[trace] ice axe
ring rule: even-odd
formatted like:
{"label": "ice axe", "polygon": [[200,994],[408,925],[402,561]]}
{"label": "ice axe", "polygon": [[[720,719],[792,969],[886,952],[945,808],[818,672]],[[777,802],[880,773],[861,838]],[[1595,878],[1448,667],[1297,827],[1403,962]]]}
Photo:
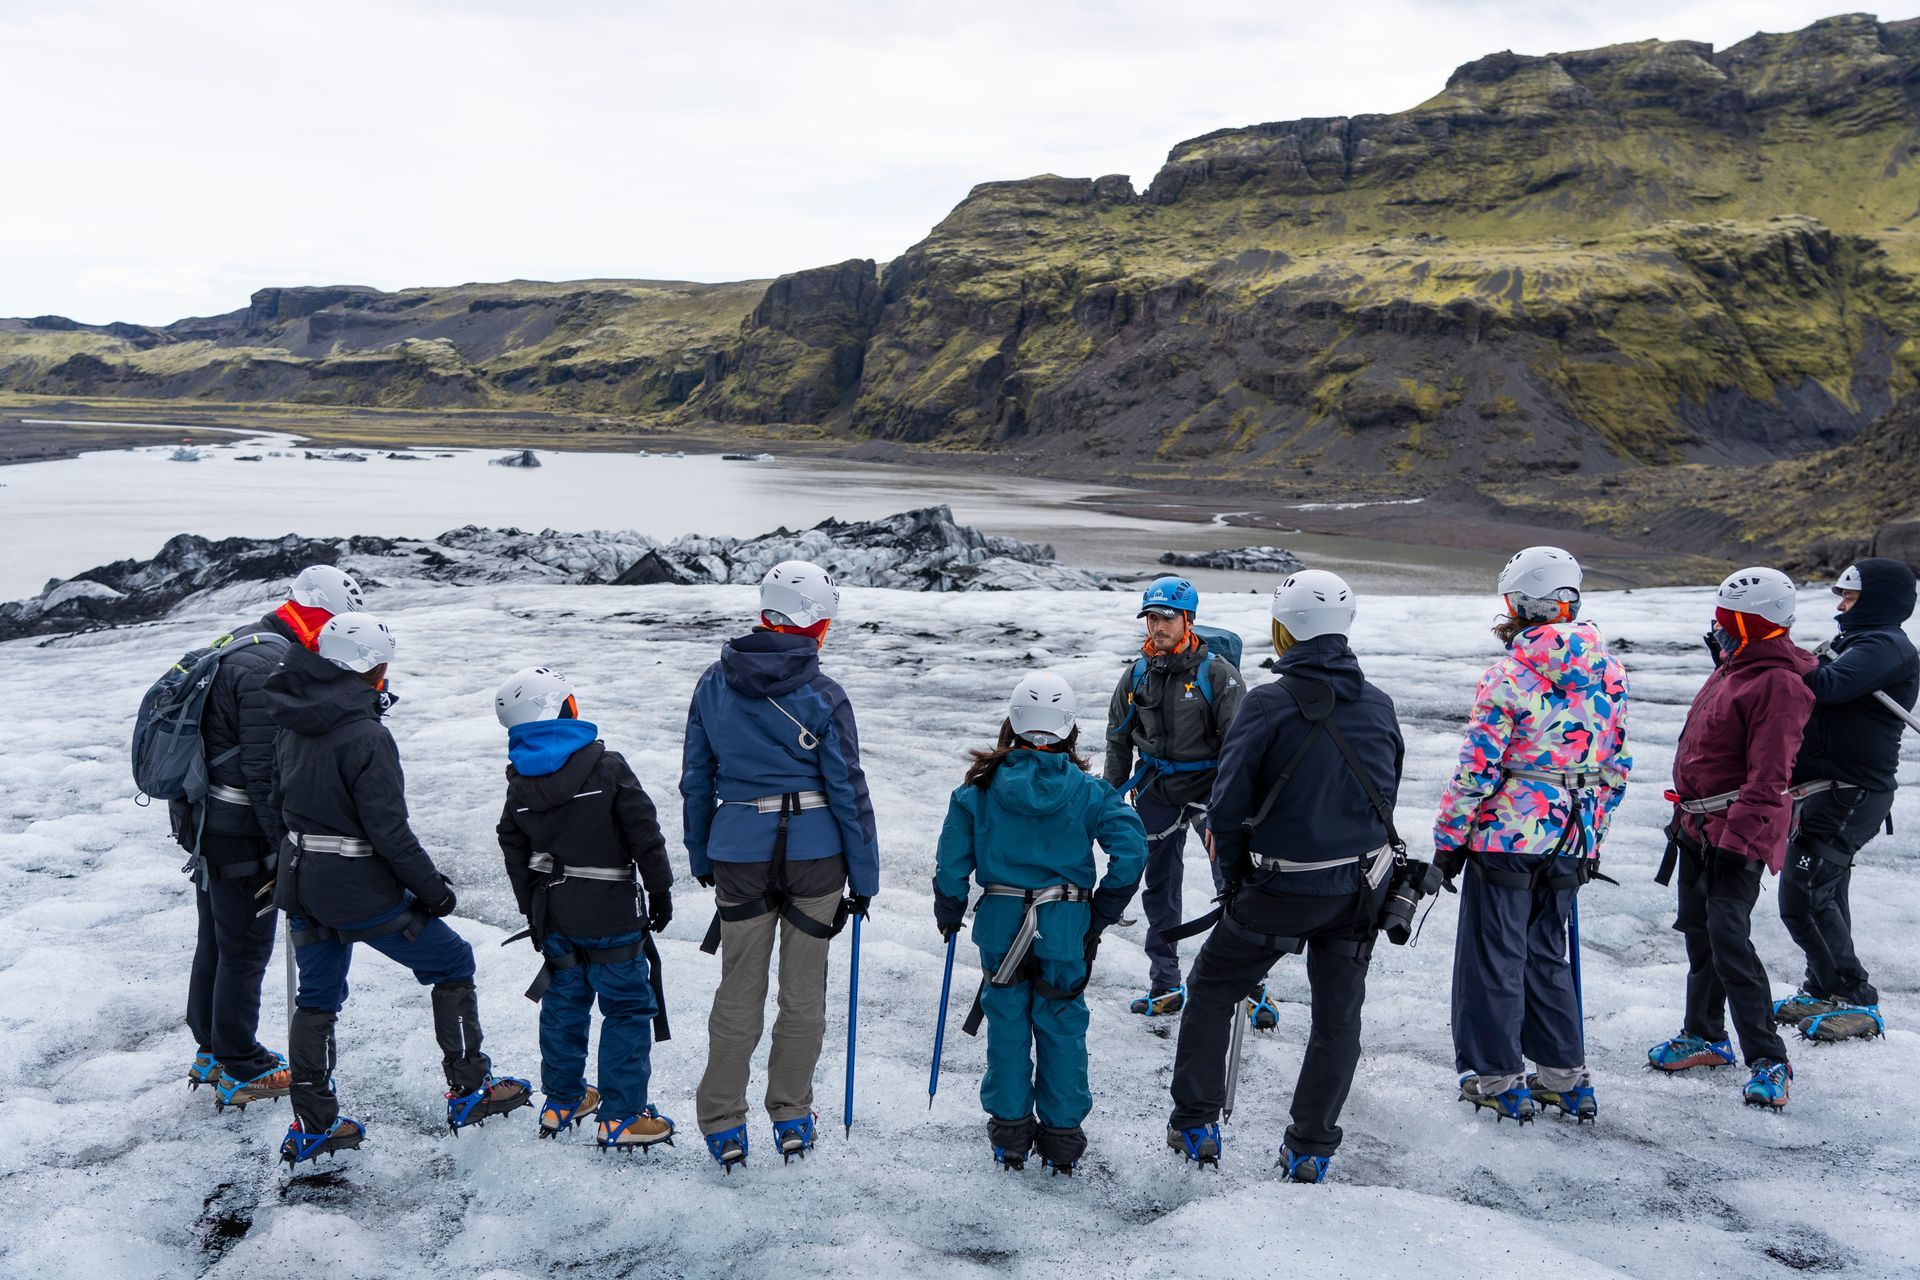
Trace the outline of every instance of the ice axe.
{"label": "ice axe", "polygon": [[1222,1118],[1229,1121],[1232,1117],[1242,1054],[1242,1047],[1246,1025],[1252,1014],[1252,1005],[1250,1000],[1243,999],[1233,1007],[1234,1024],[1231,1036]]}
{"label": "ice axe", "polygon": [[930,1111],[937,1091],[942,1054],[945,1022],[948,1014],[950,992],[957,937],[957,932],[948,935],[938,1020],[936,1025],[928,1090]]}
{"label": "ice axe", "polygon": [[1876,690],[1874,694],[1875,699],[1911,728],[1920,731],[1920,717],[1910,710],[1904,707],[1883,690]]}
{"label": "ice axe", "polygon": [[847,1061],[843,1110],[844,1134],[849,1138],[853,1120],[855,1079],[855,1060],[857,1033],[858,983],[862,915],[856,913],[852,918],[852,933],[849,996]]}

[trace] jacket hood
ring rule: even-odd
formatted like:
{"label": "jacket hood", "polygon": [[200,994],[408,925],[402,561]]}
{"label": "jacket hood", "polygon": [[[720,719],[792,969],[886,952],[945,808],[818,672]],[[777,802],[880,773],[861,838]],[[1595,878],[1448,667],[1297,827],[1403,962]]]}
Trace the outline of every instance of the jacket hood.
{"label": "jacket hood", "polygon": [[819,671],[819,646],[810,637],[767,631],[756,632],[724,643],[721,654],[721,663],[726,684],[748,697],[771,698],[790,692],[811,680]]}
{"label": "jacket hood", "polygon": [[1723,659],[1720,665],[1722,669],[1746,671],[1772,666],[1787,666],[1804,675],[1818,666],[1818,660],[1810,653],[1794,644],[1789,634],[1785,633],[1762,639],[1751,639]]}
{"label": "jacket hood", "polygon": [[1358,698],[1364,689],[1364,674],[1345,637],[1329,634],[1300,641],[1279,657],[1274,668],[1277,674],[1298,676],[1315,680],[1330,687],[1337,698],[1347,700]]}
{"label": "jacket hood", "polygon": [[508,732],[509,756],[515,770],[521,777],[538,777],[554,773],[566,763],[569,757],[598,737],[597,727],[591,722],[575,719],[556,719],[528,722],[510,727]]}
{"label": "jacket hood", "polygon": [[1857,562],[1862,584],[1860,595],[1854,607],[1836,616],[1841,632],[1898,628],[1912,615],[1916,604],[1916,578],[1912,569],[1902,561],[1875,557]]}
{"label": "jacket hood", "polygon": [[282,666],[263,684],[268,714],[275,725],[300,734],[317,736],[355,719],[379,719],[380,696],[355,674],[339,667],[298,645],[289,647]]}
{"label": "jacket hood", "polygon": [[1509,646],[1510,656],[1554,688],[1568,692],[1585,692],[1601,687],[1607,651],[1598,628],[1591,623],[1579,622],[1566,624],[1543,624],[1527,628],[1516,635]]}
{"label": "jacket hood", "polygon": [[988,793],[992,802],[1016,815],[1031,818],[1059,812],[1084,783],[1085,775],[1066,753],[1021,749],[1007,755],[996,770]]}
{"label": "jacket hood", "polygon": [[[550,769],[538,774],[527,774],[520,769],[517,757],[508,770],[508,800],[534,811],[548,811],[570,802],[600,762],[606,751],[604,743],[591,737],[595,727],[583,721],[537,722],[544,725],[562,724],[587,726],[589,740],[558,759]],[[514,729],[533,727],[525,724]]]}

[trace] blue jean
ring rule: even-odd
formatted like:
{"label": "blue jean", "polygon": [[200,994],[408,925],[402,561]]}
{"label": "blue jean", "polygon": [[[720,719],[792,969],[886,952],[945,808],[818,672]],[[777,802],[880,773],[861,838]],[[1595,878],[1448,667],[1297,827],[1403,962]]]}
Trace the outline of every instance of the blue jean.
{"label": "blue jean", "polygon": [[[614,1120],[634,1117],[647,1105],[654,1018],[659,1012],[644,953],[614,964],[582,964],[554,970],[540,1009],[539,1032],[542,1062],[542,1088],[551,1100],[572,1103],[583,1097],[588,1083],[584,1075],[592,1009],[597,994],[602,1018],[599,1057],[600,1115]],[[545,954],[557,957],[574,948],[608,949],[639,943],[645,935],[639,931],[603,937],[570,937],[554,930],[545,937]]]}
{"label": "blue jean", "polygon": [[[1170,827],[1171,832],[1150,841],[1140,897],[1148,926],[1145,949],[1150,965],[1150,989],[1167,990],[1181,985],[1181,971],[1177,944],[1162,940],[1159,932],[1182,923],[1182,893],[1188,825],[1180,820],[1192,816],[1191,827],[1206,836],[1206,814],[1189,806],[1184,809],[1143,798],[1135,805],[1149,837]],[[1224,886],[1217,863],[1210,863],[1217,894]]]}
{"label": "blue jean", "polygon": [[[366,945],[411,970],[422,986],[472,981],[476,966],[470,945],[440,919],[429,919],[410,940],[404,932],[393,932],[356,945]],[[295,947],[299,976],[296,1004],[300,1007],[338,1013],[348,996],[348,976],[354,944],[328,938]],[[413,905],[411,898],[389,911],[362,921],[344,922],[334,927],[349,932],[375,927],[398,917]],[[312,927],[310,920],[290,915],[290,924],[296,934]]]}

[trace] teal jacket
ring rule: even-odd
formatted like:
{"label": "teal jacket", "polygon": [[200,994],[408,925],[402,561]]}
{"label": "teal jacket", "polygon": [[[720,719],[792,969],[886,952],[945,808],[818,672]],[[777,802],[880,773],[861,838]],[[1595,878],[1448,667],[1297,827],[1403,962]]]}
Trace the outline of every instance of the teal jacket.
{"label": "teal jacket", "polygon": [[[969,895],[969,881],[1037,889],[1060,884],[1131,892],[1143,873],[1146,857],[1146,833],[1137,814],[1108,783],[1079,769],[1065,753],[1019,750],[1004,759],[987,790],[965,784],[953,791],[937,849],[935,886],[942,895],[959,899]],[[1005,952],[1022,914],[1018,898],[989,896],[977,909],[972,937],[985,953]],[[1041,908],[1042,936],[1052,916],[1063,957],[1078,956],[1088,914],[1085,904],[1053,903]],[[1108,854],[1107,872],[1096,884],[1095,842]],[[1045,955],[1053,949],[1036,943],[1036,952]]]}

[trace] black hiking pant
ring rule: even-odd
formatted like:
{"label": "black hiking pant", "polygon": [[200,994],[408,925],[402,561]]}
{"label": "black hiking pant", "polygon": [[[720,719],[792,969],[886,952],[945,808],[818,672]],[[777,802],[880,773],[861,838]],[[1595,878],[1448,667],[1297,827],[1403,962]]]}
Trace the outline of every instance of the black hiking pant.
{"label": "black hiking pant", "polygon": [[[1310,1032],[1294,1093],[1285,1144],[1296,1155],[1331,1156],[1344,1136],[1338,1123],[1361,1053],[1361,1014],[1371,947],[1370,939],[1355,947],[1356,901],[1350,894],[1331,897],[1281,896],[1246,887],[1238,894],[1233,908],[1239,925],[1224,919],[1210,932],[1188,973],[1171,1090],[1174,1105],[1169,1124],[1180,1129],[1217,1122],[1225,1102],[1226,1061],[1235,1017],[1244,1016],[1239,1004],[1288,950],[1270,945],[1249,934],[1304,939],[1311,1000]],[[1365,914],[1369,939],[1388,886],[1370,893]]]}
{"label": "black hiking pant", "polygon": [[1674,928],[1684,934],[1689,965],[1683,1031],[1714,1043],[1726,1039],[1726,1018],[1729,1007],[1744,1060],[1750,1067],[1762,1059],[1787,1062],[1786,1047],[1771,1022],[1772,994],[1769,979],[1750,938],[1751,912],[1759,894],[1765,864],[1734,854],[1702,848],[1683,838],[1679,842],[1679,906]]}
{"label": "black hiking pant", "polygon": [[[278,913],[270,909],[257,915],[267,900],[256,896],[273,875],[267,870],[256,874],[210,881],[205,888],[196,886],[198,933],[189,979],[186,1021],[201,1051],[210,1053],[229,1075],[245,1082],[277,1067],[276,1057],[257,1040],[262,981],[273,950]],[[201,838],[201,852],[213,868],[266,859],[272,848],[268,839],[206,834]]]}
{"label": "black hiking pant", "polygon": [[1801,810],[1799,832],[1789,849],[1779,891],[1779,911],[1784,924],[1807,958],[1804,987],[1810,993],[1859,1005],[1878,1004],[1878,993],[1853,947],[1849,894],[1852,865],[1860,849],[1878,832],[1890,812],[1895,793],[1840,786],[1806,799]]}

